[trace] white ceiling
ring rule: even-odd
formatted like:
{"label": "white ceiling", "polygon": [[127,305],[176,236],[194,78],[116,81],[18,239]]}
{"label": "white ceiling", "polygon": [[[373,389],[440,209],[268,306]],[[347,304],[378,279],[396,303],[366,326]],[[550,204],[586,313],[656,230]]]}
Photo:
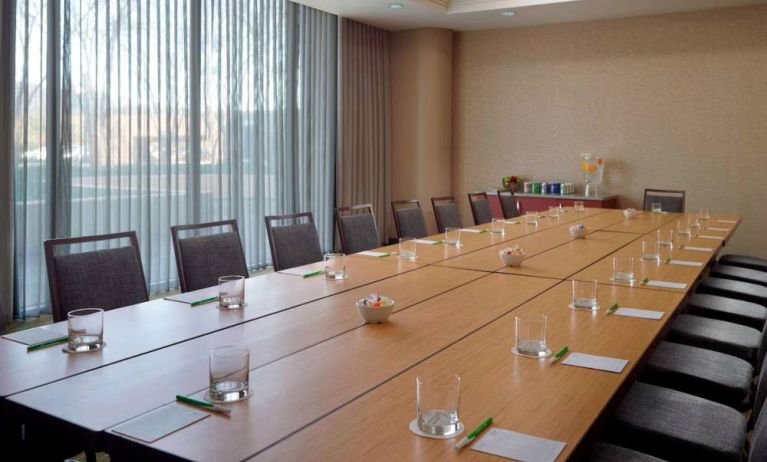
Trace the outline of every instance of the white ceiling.
{"label": "white ceiling", "polygon": [[[426,27],[446,28],[461,31],[517,27],[546,24],[672,13],[766,3],[767,0],[292,0],[312,7],[390,30],[401,30]],[[404,8],[396,10],[388,7],[391,2],[402,3]],[[515,11],[515,16],[509,17],[501,16],[500,11]]]}

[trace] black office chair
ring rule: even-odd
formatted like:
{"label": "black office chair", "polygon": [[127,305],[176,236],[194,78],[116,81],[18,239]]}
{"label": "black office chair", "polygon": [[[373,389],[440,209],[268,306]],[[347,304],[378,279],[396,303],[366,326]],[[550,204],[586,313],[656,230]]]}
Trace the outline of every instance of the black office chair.
{"label": "black office chair", "polygon": [[459,212],[452,196],[445,196],[443,197],[435,197],[431,198],[432,205],[435,215],[436,222],[439,233],[445,232],[445,228],[450,227],[461,228],[462,226]]}
{"label": "black office chair", "polygon": [[381,243],[376,223],[372,204],[357,205],[337,208],[336,213],[336,217],[341,245],[344,253],[351,254],[376,248],[381,246]]}
{"label": "black office chair", "polygon": [[422,238],[428,235],[425,219],[418,200],[404,200],[400,201],[392,201],[391,203],[396,231],[398,237],[403,237]]}
{"label": "black office chair", "polygon": [[490,223],[493,217],[490,209],[488,197],[485,192],[475,192],[473,193],[468,193],[468,197],[475,225]]}
{"label": "black office chair", "polygon": [[685,207],[685,191],[680,190],[645,189],[644,194],[644,210],[650,211],[652,203],[661,203],[663,211],[684,213]]}

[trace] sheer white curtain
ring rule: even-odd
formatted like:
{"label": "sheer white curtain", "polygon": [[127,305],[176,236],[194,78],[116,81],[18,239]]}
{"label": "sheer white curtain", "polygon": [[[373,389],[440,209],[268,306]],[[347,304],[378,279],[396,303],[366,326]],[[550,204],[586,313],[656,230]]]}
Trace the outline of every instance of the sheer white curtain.
{"label": "sheer white curtain", "polygon": [[263,222],[263,215],[313,210],[325,248],[332,238],[333,176],[335,148],[336,17],[283,0],[19,0],[16,12],[17,29],[16,78],[16,286],[21,297],[16,306],[16,316],[33,315],[47,308],[48,291],[41,241],[51,237],[90,235],[135,230],[138,234],[150,292],[176,288],[177,275],[169,233],[170,225],[233,218],[239,220],[249,267],[263,267],[271,262]]}

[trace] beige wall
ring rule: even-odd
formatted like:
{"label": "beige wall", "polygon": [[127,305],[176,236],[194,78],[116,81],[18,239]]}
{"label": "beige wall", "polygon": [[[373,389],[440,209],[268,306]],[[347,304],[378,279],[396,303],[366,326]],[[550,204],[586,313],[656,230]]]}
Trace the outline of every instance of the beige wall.
{"label": "beige wall", "polygon": [[[686,189],[688,211],[706,205],[714,212],[731,212],[746,218],[728,250],[767,257],[767,211],[764,204],[767,197],[767,5],[696,13],[455,34],[454,57],[453,161],[453,193],[462,199],[468,191],[495,186],[504,174],[517,174],[528,178],[582,181],[577,168],[579,153],[588,152],[606,158],[606,189],[621,196],[620,206],[640,206],[643,187]],[[471,221],[466,201],[461,199],[463,220]]]}
{"label": "beige wall", "polygon": [[[451,135],[453,32],[442,29],[419,29],[392,33],[390,48],[392,145],[392,177],[391,196],[393,200],[420,199],[430,231],[436,232],[430,197],[451,194]],[[396,236],[393,225],[390,230],[390,236]]]}

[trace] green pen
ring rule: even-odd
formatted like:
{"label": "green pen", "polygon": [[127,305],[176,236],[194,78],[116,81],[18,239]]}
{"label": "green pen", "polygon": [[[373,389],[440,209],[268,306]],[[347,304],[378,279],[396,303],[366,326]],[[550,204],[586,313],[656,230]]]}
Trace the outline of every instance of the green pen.
{"label": "green pen", "polygon": [[460,441],[454,446],[455,450],[459,450],[463,447],[468,444],[474,439],[486,428],[492,423],[494,417],[489,417],[486,419],[470,433]]}
{"label": "green pen", "polygon": [[320,274],[324,272],[323,270],[319,270],[317,271],[305,274],[301,277],[306,278],[307,278],[315,276]]}
{"label": "green pen", "polygon": [[213,302],[213,301],[217,301],[219,298],[218,296],[214,296],[206,299],[196,301],[191,303],[190,305],[192,306],[196,306]]}
{"label": "green pen", "polygon": [[225,407],[216,405],[212,403],[207,402],[198,400],[181,395],[176,395],[176,400],[184,403],[203,408],[228,415],[231,411],[230,409]]}
{"label": "green pen", "polygon": [[608,315],[614,313],[619,307],[618,303],[615,303],[607,309],[606,314]]}
{"label": "green pen", "polygon": [[69,335],[65,336],[59,337],[45,341],[32,344],[27,346],[27,352],[33,351],[51,346],[56,345],[67,342],[69,339]]}
{"label": "green pen", "polygon": [[565,346],[560,350],[552,357],[551,362],[555,362],[562,358],[569,350],[568,346]]}

